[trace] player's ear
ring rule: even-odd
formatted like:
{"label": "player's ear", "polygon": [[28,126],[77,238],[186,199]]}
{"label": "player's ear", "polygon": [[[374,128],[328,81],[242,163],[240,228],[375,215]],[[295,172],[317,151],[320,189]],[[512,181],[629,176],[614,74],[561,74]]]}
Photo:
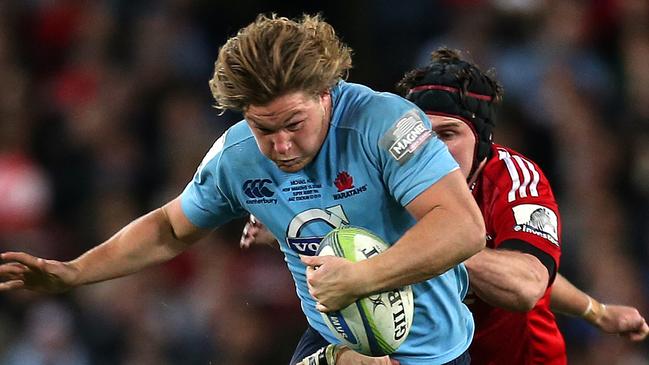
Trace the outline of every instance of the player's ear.
{"label": "player's ear", "polygon": [[331,94],[329,89],[326,89],[326,90],[322,92],[317,95],[318,100],[323,111],[323,113],[327,113],[328,109],[332,108],[331,107]]}
{"label": "player's ear", "polygon": [[328,89],[326,89],[318,94],[318,96],[321,102],[325,102],[326,100],[330,99],[331,93],[332,92]]}

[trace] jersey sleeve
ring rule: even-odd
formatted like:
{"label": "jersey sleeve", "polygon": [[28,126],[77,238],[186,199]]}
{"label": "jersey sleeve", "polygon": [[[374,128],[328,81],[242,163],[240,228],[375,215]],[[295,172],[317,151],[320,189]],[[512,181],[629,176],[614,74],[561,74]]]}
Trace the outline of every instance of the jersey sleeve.
{"label": "jersey sleeve", "polygon": [[227,135],[227,130],[214,144],[208,152],[199,166],[193,178],[187,185],[181,195],[181,204],[183,211],[189,220],[195,225],[202,228],[214,228],[238,217],[243,216],[247,213],[236,203],[236,199],[231,198],[232,194],[228,194],[229,188],[224,177],[227,173],[220,160],[223,156],[224,146]]}
{"label": "jersey sleeve", "polygon": [[385,100],[375,101],[372,125],[378,124],[381,128],[370,128],[366,134],[365,143],[382,175],[383,181],[392,195],[402,206],[406,206],[416,197],[447,174],[459,168],[457,164],[448,151],[447,147],[433,132],[428,117],[418,108],[413,104],[395,95],[385,93],[381,98]]}
{"label": "jersey sleeve", "polygon": [[557,204],[548,181],[537,165],[520,155],[514,155],[506,150],[498,150],[497,161],[487,173],[490,183],[497,185],[491,190],[496,192],[491,203],[492,211],[490,217],[492,226],[494,230],[494,245],[496,249],[505,242],[514,240],[526,243],[538,249],[551,257],[554,261],[554,272],[550,274],[553,279],[559,264],[560,254],[561,222]]}

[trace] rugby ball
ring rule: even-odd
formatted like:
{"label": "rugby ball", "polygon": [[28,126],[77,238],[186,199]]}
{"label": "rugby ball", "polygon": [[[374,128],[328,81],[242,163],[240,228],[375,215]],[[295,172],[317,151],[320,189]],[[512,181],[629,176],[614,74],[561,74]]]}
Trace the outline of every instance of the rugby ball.
{"label": "rugby ball", "polygon": [[[358,300],[342,310],[326,313],[321,313],[324,321],[331,331],[342,343],[355,351],[372,356],[381,356],[393,353],[406,338],[412,325],[414,307],[412,287],[406,286],[392,290],[372,295]],[[389,245],[372,233],[362,228],[349,226],[345,226],[333,230],[323,238],[316,254],[320,256],[337,256],[356,262],[367,259],[388,249]]]}

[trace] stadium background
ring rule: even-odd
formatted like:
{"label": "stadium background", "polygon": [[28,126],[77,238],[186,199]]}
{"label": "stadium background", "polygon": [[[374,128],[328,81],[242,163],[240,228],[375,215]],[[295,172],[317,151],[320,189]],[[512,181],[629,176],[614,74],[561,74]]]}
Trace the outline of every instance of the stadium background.
{"label": "stadium background", "polygon": [[[549,175],[559,200],[564,226],[561,272],[600,299],[636,305],[649,316],[649,3],[643,0],[553,1],[532,0],[362,1],[295,2],[179,0],[155,1],[105,0],[101,1],[5,0],[0,2],[0,250],[23,250],[49,258],[70,259],[105,239],[129,221],[175,196],[184,186],[214,139],[240,116],[230,113],[216,115],[207,84],[219,46],[258,13],[274,11],[290,17],[320,11],[356,53],[349,80],[390,91],[406,70],[425,61],[428,52],[441,45],[467,50],[481,66],[494,66],[507,92],[495,138],[535,159]],[[25,292],[0,294],[0,365],[161,364],[285,364],[305,324],[297,305],[293,285],[279,253],[265,247],[242,253],[237,246],[242,220],[228,225],[168,264],[127,278],[78,289],[64,295],[46,296]],[[572,364],[649,364],[648,344],[631,345],[614,336],[602,336],[580,321],[559,316]]]}

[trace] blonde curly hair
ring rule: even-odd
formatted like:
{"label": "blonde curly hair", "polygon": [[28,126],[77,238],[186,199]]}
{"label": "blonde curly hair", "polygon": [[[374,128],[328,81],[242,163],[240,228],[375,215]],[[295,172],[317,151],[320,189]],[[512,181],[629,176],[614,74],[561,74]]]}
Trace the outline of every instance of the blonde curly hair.
{"label": "blonde curly hair", "polygon": [[288,93],[300,91],[314,96],[331,88],[342,78],[346,77],[348,71],[352,66],[351,49],[341,42],[331,25],[325,22],[320,15],[304,15],[300,20],[293,20],[273,14],[269,16],[259,15],[254,22],[239,31],[237,35],[230,38],[220,50],[215,65],[214,75],[209,84],[218,109],[226,110],[244,111],[250,105],[265,105],[278,97]]}

